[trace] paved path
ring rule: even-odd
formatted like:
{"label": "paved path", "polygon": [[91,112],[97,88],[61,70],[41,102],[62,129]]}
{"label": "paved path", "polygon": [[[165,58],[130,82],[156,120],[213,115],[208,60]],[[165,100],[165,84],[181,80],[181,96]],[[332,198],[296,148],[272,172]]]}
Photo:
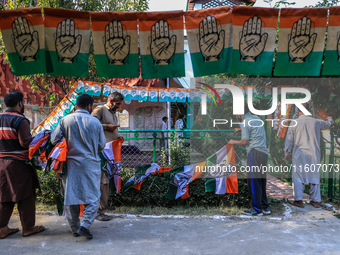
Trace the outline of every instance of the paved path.
{"label": "paved path", "polygon": [[[236,216],[197,216],[193,217],[187,216],[154,216],[112,215],[115,217],[112,221],[106,222],[95,221],[91,229],[94,236],[94,240],[87,240],[81,237],[74,238],[69,231],[67,221],[54,213],[49,215],[37,214],[37,224],[43,224],[48,228],[45,232],[38,235],[25,238],[21,237],[20,232],[3,240],[0,240],[0,255],[12,254],[19,255],[30,254],[34,255],[41,254],[101,254],[146,254],[150,255],[167,254],[183,255],[190,254],[199,255],[204,254],[268,254],[272,255],[289,254],[320,254],[331,255],[340,254],[340,244],[339,240],[340,220],[334,216],[332,211],[314,208],[307,203],[303,209],[284,204],[285,211],[281,217],[274,218],[269,216],[258,217]],[[271,197],[278,199],[292,199],[292,187],[269,175],[268,180],[268,192]],[[10,227],[17,227],[21,228],[18,215],[14,215],[11,220]]]}
{"label": "paved path", "polygon": [[[293,188],[287,183],[282,181],[277,178],[272,176],[272,175],[267,174],[267,195],[272,198],[279,200],[294,200],[293,193]],[[304,195],[304,201],[308,201],[309,199],[309,195],[305,194]]]}
{"label": "paved path", "polygon": [[[94,240],[87,240],[82,237],[75,238],[69,232],[66,221],[61,216],[53,215],[37,215],[37,224],[43,224],[48,228],[45,232],[38,235],[24,238],[18,233],[0,241],[0,255],[12,254],[19,255],[30,254],[34,255],[41,254],[47,255],[58,254],[144,254],[172,254],[181,255],[192,254],[196,255],[201,254],[269,254],[273,255],[280,254],[340,254],[340,244],[339,240],[340,220],[333,216],[332,212],[321,209],[315,209],[308,204],[304,209],[296,208],[285,205],[287,211],[284,219],[272,219],[267,216],[244,218],[224,218],[212,217],[208,218],[200,217],[179,219],[175,217],[161,218],[143,218],[135,217],[115,218],[109,222],[101,222],[95,221],[91,229],[94,236]],[[18,215],[13,215],[10,227],[20,227]]]}

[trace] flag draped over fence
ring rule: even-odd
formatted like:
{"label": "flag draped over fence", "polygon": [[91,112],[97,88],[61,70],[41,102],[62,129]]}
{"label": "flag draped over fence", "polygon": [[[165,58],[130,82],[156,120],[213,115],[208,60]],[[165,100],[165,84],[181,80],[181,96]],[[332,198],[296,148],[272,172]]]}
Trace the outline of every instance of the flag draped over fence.
{"label": "flag draped over fence", "polygon": [[91,15],[95,59],[98,75],[98,76],[108,78],[116,78],[139,77],[138,35],[137,30],[137,16],[135,12],[92,12]]}
{"label": "flag draped over fence", "polygon": [[32,9],[12,10],[0,11],[0,26],[2,35],[5,45],[7,54],[14,74],[18,76],[23,75],[46,73],[45,50],[45,39],[44,24],[41,12],[41,8],[30,8]]}
{"label": "flag draped over fence", "polygon": [[90,24],[90,16],[89,12],[82,12],[71,10],[62,9],[44,8],[45,22],[44,24],[45,28],[45,35],[47,72],[52,75],[71,76],[79,77],[84,76],[88,76],[89,40]]}
{"label": "flag draped over fence", "polygon": [[189,184],[198,178],[202,175],[202,170],[206,164],[206,161],[199,163],[185,166],[174,169],[173,173],[171,175],[171,181],[168,189],[166,194],[166,198],[170,200],[174,200],[179,198],[184,199],[188,198],[189,196]]}
{"label": "flag draped over fence", "polygon": [[275,66],[274,75],[279,76],[319,76],[320,74],[325,38],[327,18],[327,8],[313,8],[299,9],[287,8],[281,10],[279,32],[278,51]]}
{"label": "flag draped over fence", "polygon": [[183,11],[173,11],[169,12],[144,12],[139,14],[139,34],[142,71],[142,77],[146,79],[155,78],[164,78],[181,77],[185,76],[184,55],[184,34]]}
{"label": "flag draped over fence", "polygon": [[232,14],[233,29],[232,27],[233,35],[233,48],[231,73],[241,73],[249,75],[271,76],[273,63],[278,17],[279,9],[260,8],[240,6],[234,6]]}
{"label": "flag draped over fence", "polygon": [[122,144],[124,140],[122,137],[119,138],[111,142],[107,143],[104,149],[100,154],[102,170],[106,175],[110,181],[110,185],[111,193],[120,193],[121,187],[121,150]]}
{"label": "flag draped over fence", "polygon": [[140,190],[142,184],[150,175],[154,175],[160,173],[166,172],[171,170],[171,168],[169,167],[161,167],[157,164],[154,163],[150,164],[144,165],[137,167],[135,174],[135,176],[131,177],[125,184],[123,187],[123,190],[126,191],[132,188],[139,190]]}
{"label": "flag draped over fence", "polygon": [[234,149],[233,145],[227,145],[223,147],[215,154],[211,156],[207,160],[207,167],[210,167],[211,171],[208,174],[208,176],[213,177],[215,174],[215,178],[206,178],[205,182],[205,186],[206,192],[214,192],[215,194],[238,193],[238,183],[236,169],[236,162]]}
{"label": "flag draped over fence", "polygon": [[231,47],[232,49],[231,40],[232,36],[231,29],[231,11],[229,6],[227,7],[215,8],[193,11],[189,11],[185,13],[185,24],[188,38],[191,60],[193,65],[194,75],[196,77],[220,73],[226,73],[230,71],[231,57]]}

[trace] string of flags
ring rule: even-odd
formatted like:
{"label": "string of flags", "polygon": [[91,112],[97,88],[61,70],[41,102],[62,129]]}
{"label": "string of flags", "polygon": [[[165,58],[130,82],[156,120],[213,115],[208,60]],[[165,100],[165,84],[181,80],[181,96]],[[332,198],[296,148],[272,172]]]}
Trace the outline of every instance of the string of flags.
{"label": "string of flags", "polygon": [[[185,76],[184,30],[186,30],[194,77],[223,73],[269,76],[301,76],[340,75],[340,52],[338,48],[340,23],[340,7],[318,8],[284,8],[280,9],[239,6],[228,6],[201,10],[161,12],[93,12],[48,8],[32,8],[0,11],[0,27],[6,50],[14,75],[28,75],[42,73],[64,76],[84,77],[89,75],[88,67],[90,43],[93,43],[95,61],[99,77],[112,78],[135,78],[141,75],[143,79],[181,77]],[[92,29],[92,40],[90,40],[90,29]],[[278,36],[278,46],[275,45]]]}
{"label": "string of flags", "polygon": [[[106,83],[100,83],[78,80],[73,86],[68,93],[48,116],[37,126],[33,129],[32,134],[36,134],[45,129],[48,130],[53,130],[58,124],[61,118],[62,118],[71,112],[74,108],[79,94],[88,94],[94,96],[108,96],[110,93],[117,92],[121,93],[124,97],[124,101],[128,104],[132,100],[156,102],[201,102],[202,96],[208,92],[210,96],[206,100],[216,102],[214,97],[210,92],[205,89],[191,89],[169,88],[158,88],[136,87],[132,87],[121,85],[114,85]],[[253,97],[270,100],[272,96],[271,90],[272,86],[265,86],[263,90],[258,90],[255,85],[253,86],[237,86],[243,91],[244,95],[248,96],[248,88],[253,88]],[[232,96],[229,90],[225,89],[215,89],[216,92],[222,100],[225,99],[231,99]],[[283,86],[279,86],[279,88],[284,87],[291,87],[291,85],[287,85]],[[291,93],[290,97],[294,97],[295,95]]]}

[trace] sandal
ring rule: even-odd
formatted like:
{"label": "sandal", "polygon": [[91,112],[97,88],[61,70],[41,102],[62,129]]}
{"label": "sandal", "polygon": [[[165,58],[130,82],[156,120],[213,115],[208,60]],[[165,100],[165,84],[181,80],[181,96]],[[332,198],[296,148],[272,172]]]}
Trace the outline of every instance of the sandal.
{"label": "sandal", "polygon": [[35,226],[35,231],[32,232],[28,234],[24,235],[24,234],[21,236],[26,237],[33,235],[43,232],[46,228],[43,226]]}
{"label": "sandal", "polygon": [[320,208],[320,203],[318,202],[310,201],[310,203],[313,207],[318,208]]}
{"label": "sandal", "polygon": [[8,228],[9,232],[5,235],[6,236],[0,237],[0,239],[3,239],[9,236],[18,232],[19,232],[19,229],[17,228],[12,228],[14,229]]}
{"label": "sandal", "polygon": [[290,204],[301,208],[305,208],[304,207],[303,201],[289,201]]}
{"label": "sandal", "polygon": [[99,214],[101,215],[97,215],[96,218],[97,220],[102,221],[110,221],[111,219],[111,217],[107,215],[103,214]]}

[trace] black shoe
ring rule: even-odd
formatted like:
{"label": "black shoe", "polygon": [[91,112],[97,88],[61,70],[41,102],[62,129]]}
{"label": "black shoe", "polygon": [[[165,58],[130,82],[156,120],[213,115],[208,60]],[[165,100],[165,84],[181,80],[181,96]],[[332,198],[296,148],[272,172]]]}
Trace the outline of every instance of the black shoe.
{"label": "black shoe", "polygon": [[74,237],[79,237],[80,235],[76,232],[74,233],[72,233]]}
{"label": "black shoe", "polygon": [[253,208],[249,209],[244,211],[244,212],[246,215],[255,216],[263,216],[263,215],[262,211],[258,212]]}
{"label": "black shoe", "polygon": [[77,233],[79,236],[83,236],[89,239],[93,239],[93,235],[91,234],[89,230],[81,226],[77,232]]}

